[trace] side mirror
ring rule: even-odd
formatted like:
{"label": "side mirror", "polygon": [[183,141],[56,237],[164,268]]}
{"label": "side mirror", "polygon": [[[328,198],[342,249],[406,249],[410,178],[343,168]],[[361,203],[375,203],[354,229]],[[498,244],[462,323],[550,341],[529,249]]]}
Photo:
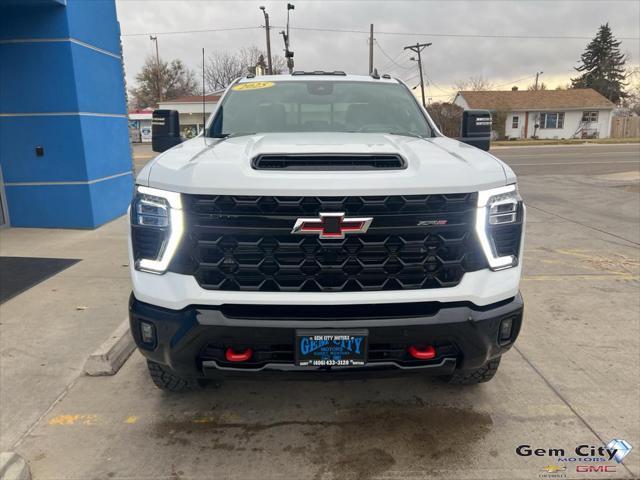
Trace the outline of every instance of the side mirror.
{"label": "side mirror", "polygon": [[179,112],[175,110],[154,110],[152,117],[152,150],[159,153],[163,152],[182,142],[180,134]]}
{"label": "side mirror", "polygon": [[462,115],[461,136],[460,141],[476,147],[487,152],[490,148],[490,142],[492,130],[492,122],[491,113],[487,110],[465,110]]}

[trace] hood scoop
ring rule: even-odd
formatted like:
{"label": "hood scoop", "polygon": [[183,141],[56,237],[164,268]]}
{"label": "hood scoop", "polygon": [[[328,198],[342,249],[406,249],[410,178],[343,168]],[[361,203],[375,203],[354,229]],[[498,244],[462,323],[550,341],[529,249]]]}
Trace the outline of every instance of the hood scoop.
{"label": "hood scoop", "polygon": [[399,170],[407,168],[406,161],[401,156],[393,154],[271,154],[264,154],[256,157],[252,160],[252,168],[258,170],[297,170],[338,171],[371,170]]}

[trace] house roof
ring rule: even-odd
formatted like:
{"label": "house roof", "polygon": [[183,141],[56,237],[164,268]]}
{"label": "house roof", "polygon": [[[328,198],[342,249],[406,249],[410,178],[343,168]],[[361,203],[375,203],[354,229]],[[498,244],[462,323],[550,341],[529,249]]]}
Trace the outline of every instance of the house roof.
{"label": "house roof", "polygon": [[535,110],[595,108],[606,109],[613,109],[615,105],[595,90],[589,88],[585,89],[522,91],[461,91],[457,94],[462,96],[470,108],[485,109],[496,111]]}
{"label": "house roof", "polygon": [[[159,102],[160,103],[202,103],[202,95],[195,95],[191,96],[184,96]],[[220,95],[214,94],[206,94],[205,97],[205,102],[216,102],[220,99]]]}

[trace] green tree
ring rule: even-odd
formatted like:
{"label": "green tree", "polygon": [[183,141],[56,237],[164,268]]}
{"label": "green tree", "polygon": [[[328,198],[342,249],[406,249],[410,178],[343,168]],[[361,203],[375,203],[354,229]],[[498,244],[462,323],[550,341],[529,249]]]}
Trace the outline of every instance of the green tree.
{"label": "green tree", "polygon": [[160,60],[159,70],[154,56],[148,56],[141,71],[136,76],[137,86],[129,90],[130,99],[133,107],[138,108],[155,107],[160,100],[166,100],[187,95],[194,95],[198,93],[198,83],[194,72],[186,67],[181,60],[175,59],[170,62]]}
{"label": "green tree", "polygon": [[596,36],[587,46],[581,57],[581,64],[574,69],[582,74],[576,78],[572,78],[572,88],[593,88],[614,103],[618,103],[627,95],[624,91],[626,74],[625,69],[626,57],[620,50],[621,41],[616,40],[610,28],[608,24],[601,25]]}

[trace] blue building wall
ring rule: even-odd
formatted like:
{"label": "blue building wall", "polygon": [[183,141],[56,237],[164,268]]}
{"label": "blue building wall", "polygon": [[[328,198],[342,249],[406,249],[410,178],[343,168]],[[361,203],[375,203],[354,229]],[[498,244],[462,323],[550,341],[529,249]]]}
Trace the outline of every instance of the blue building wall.
{"label": "blue building wall", "polygon": [[[38,227],[93,228],[124,213],[131,199],[133,179],[119,29],[114,0],[0,0],[0,164],[11,226]],[[44,156],[36,156],[36,146],[44,147]]]}

